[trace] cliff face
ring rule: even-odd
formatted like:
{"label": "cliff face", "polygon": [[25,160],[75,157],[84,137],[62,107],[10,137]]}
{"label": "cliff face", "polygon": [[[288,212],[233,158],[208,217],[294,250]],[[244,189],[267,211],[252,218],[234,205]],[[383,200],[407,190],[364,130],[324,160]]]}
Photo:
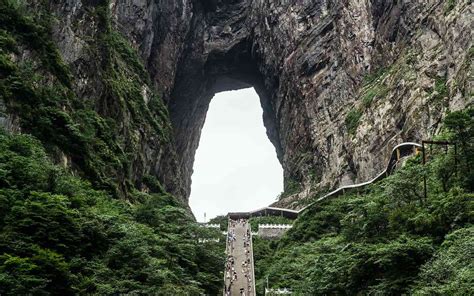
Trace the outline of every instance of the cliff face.
{"label": "cliff face", "polygon": [[[279,204],[296,208],[301,200],[313,194],[336,186],[370,179],[381,169],[392,147],[400,142],[421,140],[435,134],[444,113],[472,104],[472,4],[470,0],[456,1],[348,1],[184,0],[180,1],[164,0],[68,0],[59,4],[51,3],[45,8],[53,17],[52,36],[62,58],[71,70],[73,79],[72,88],[79,100],[90,102],[97,113],[116,122],[117,146],[130,161],[125,170],[113,169],[103,174],[121,180],[125,189],[128,181],[134,183],[139,189],[148,190],[151,185],[142,183],[143,176],[155,176],[167,189],[185,200],[189,195],[193,161],[210,100],[216,92],[253,86],[260,96],[268,137],[274,145],[284,169],[286,187],[291,194]],[[127,89],[110,87],[110,68],[117,70],[122,80],[119,85],[133,81],[131,88],[137,90],[144,109],[135,111]],[[160,99],[150,100],[155,92],[168,109],[172,132],[165,136],[159,135],[169,127],[166,111],[156,109]],[[120,38],[117,44],[103,50],[104,32]],[[22,116],[7,108],[6,125],[15,130],[15,117]],[[129,51],[138,53],[144,73],[126,55]],[[154,118],[161,118],[158,128],[154,127]],[[119,49],[125,42],[131,51]],[[29,9],[38,9],[39,3],[29,5]],[[65,159],[71,156],[61,148]],[[25,58],[25,54],[19,54],[17,59]]]}
{"label": "cliff face", "polygon": [[279,202],[287,206],[315,192],[343,184],[362,181],[372,178],[380,171],[392,147],[403,141],[420,141],[435,134],[442,116],[448,111],[461,108],[471,102],[472,76],[472,4],[468,1],[447,2],[443,1],[394,1],[297,1],[293,4],[285,1],[206,1],[194,6],[193,23],[177,69],[174,87],[168,100],[174,129],[178,154],[185,177],[191,174],[194,155],[210,99],[215,92],[253,85],[260,95],[267,132],[284,167],[286,188],[302,192]]}

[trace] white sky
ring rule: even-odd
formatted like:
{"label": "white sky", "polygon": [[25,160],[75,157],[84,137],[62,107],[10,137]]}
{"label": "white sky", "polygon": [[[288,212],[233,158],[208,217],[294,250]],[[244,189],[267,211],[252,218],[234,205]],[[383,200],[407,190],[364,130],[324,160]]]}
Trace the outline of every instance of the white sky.
{"label": "white sky", "polygon": [[190,205],[197,220],[203,222],[205,213],[208,220],[218,215],[224,215],[231,211],[246,211],[269,205],[276,200],[277,196],[283,189],[283,173],[282,168],[277,158],[275,149],[267,137],[262,117],[262,110],[258,96],[253,88],[219,93],[212,99],[201,135],[200,143],[196,153],[190,200]]}

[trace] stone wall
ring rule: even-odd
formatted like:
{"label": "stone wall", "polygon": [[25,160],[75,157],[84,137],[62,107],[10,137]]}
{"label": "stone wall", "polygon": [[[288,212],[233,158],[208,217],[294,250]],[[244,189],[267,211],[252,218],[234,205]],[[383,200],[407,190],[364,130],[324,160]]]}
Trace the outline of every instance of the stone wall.
{"label": "stone wall", "polygon": [[292,226],[293,225],[285,224],[259,224],[258,227],[258,231],[257,235],[260,237],[267,239],[274,239],[279,238],[285,234]]}

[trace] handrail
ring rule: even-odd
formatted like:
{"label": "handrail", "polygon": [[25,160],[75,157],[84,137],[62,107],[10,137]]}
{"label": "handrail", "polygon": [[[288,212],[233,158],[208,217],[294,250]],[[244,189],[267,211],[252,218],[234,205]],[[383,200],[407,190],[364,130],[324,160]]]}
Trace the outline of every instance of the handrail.
{"label": "handrail", "polygon": [[202,226],[200,227],[211,228],[219,228],[220,230],[220,224],[212,224],[206,223],[202,223],[198,225]]}
{"label": "handrail", "polygon": [[[397,157],[396,161],[398,161],[400,157],[400,152],[396,152],[401,148],[407,147],[408,146],[412,148],[417,147],[421,149],[422,145],[414,142],[407,142],[396,145],[393,149],[386,168],[374,178],[368,181],[355,184],[347,185],[342,186],[335,190],[317,199],[316,202],[320,201],[335,195],[341,191],[344,193],[344,189],[351,189],[363,187],[371,184],[382,179],[390,174],[391,174],[391,170],[393,166],[393,160],[395,155]],[[314,202],[299,210],[300,213],[305,209],[314,204]]]}
{"label": "handrail", "polygon": [[251,211],[247,212],[229,212],[229,214],[247,214],[252,216],[253,214],[257,214],[261,212],[266,210],[269,211],[284,211],[290,213],[298,213],[298,211],[296,210],[287,209],[283,208],[271,207],[263,207],[256,210]]}
{"label": "handrail", "polygon": [[251,255],[250,253],[251,258],[252,276],[252,285],[253,283],[252,289],[253,295],[257,295],[256,291],[256,287],[255,268],[255,261],[253,250],[253,239],[252,234],[251,225],[249,222],[248,224],[250,235],[250,247]]}
{"label": "handrail", "polygon": [[258,224],[258,229],[262,228],[279,229],[287,229],[292,228],[292,224]]}
{"label": "handrail", "polygon": [[253,211],[245,212],[228,212],[229,217],[242,217],[246,218],[262,216],[263,212],[266,216],[268,212],[280,212],[281,215],[290,218],[297,218],[299,214],[311,206],[315,203],[331,197],[339,195],[347,190],[364,187],[384,178],[392,173],[394,164],[402,157],[402,149],[411,148],[410,154],[415,153],[417,148],[422,148],[421,144],[414,142],[404,142],[395,146],[392,150],[389,160],[385,169],[374,178],[365,182],[354,184],[341,186],[321,197],[299,210],[295,210],[273,207],[264,207]]}
{"label": "handrail", "polygon": [[[229,253],[228,252],[228,242],[229,244],[228,235],[230,227],[230,220],[228,220],[228,226],[225,239],[226,248],[225,251],[226,257],[225,259],[227,263],[227,257]],[[226,296],[226,291],[225,293],[226,287],[226,270],[224,269],[223,277],[224,279],[223,284],[224,282],[223,292],[223,296]]]}

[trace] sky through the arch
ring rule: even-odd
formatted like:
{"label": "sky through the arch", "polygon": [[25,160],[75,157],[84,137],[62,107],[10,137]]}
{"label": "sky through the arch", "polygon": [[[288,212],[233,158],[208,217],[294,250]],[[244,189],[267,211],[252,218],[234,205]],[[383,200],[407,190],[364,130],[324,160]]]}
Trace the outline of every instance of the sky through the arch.
{"label": "sky through the arch", "polygon": [[198,221],[204,222],[204,212],[208,220],[216,216],[225,214],[230,211],[246,211],[269,205],[274,201],[283,188],[283,173],[282,168],[277,158],[275,149],[267,137],[262,117],[262,110],[258,96],[253,88],[219,93],[212,99],[201,135],[200,143],[196,153],[192,178],[192,186],[190,198],[190,206]]}

